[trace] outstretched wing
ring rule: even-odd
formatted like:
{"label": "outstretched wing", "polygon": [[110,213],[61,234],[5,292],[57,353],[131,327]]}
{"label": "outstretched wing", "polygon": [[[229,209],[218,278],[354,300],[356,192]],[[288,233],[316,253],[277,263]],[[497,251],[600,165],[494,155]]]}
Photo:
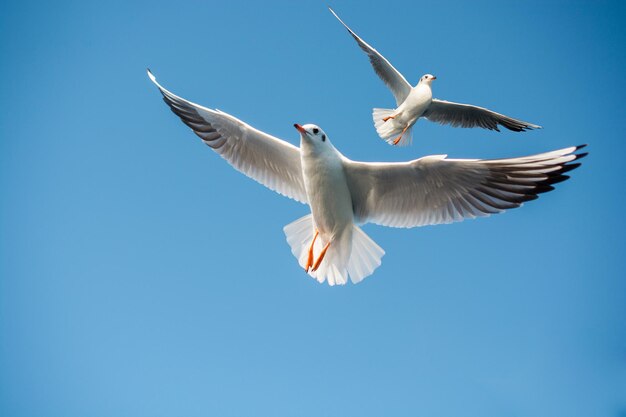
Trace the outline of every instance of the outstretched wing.
{"label": "outstretched wing", "polygon": [[581,165],[572,162],[587,155],[586,153],[574,153],[586,145],[582,145],[526,157],[488,160],[446,159],[445,155],[426,157],[404,163],[365,163],[346,160],[344,165],[352,198],[356,221],[368,222],[391,227],[412,227],[455,222],[470,218],[486,216],[521,206],[525,201],[536,199],[538,194],[553,190],[551,185],[570,178],[565,173]]}
{"label": "outstretched wing", "polygon": [[304,185],[299,148],[256,129],[228,114],[217,110],[212,110],[193,103],[177,96],[162,87],[156,80],[153,74],[148,69],[148,74],[153,83],[159,88],[165,102],[171,109],[197,135],[210,147],[239,171],[274,191],[303,203],[308,201]]}
{"label": "outstretched wing", "polygon": [[398,106],[404,101],[410,92],[412,87],[403,76],[379,52],[368,44],[363,40],[343,22],[333,10],[329,8],[331,12],[349,32],[356,41],[362,50],[368,55],[370,62],[376,73],[381,79],[391,90],[395,98]]}
{"label": "outstretched wing", "polygon": [[518,132],[541,128],[540,126],[506,116],[481,107],[465,104],[450,102],[442,100],[434,99],[430,105],[424,115],[428,120],[442,124],[449,124],[455,127],[471,128],[476,127],[480,127],[486,129],[499,131],[498,124],[510,130]]}

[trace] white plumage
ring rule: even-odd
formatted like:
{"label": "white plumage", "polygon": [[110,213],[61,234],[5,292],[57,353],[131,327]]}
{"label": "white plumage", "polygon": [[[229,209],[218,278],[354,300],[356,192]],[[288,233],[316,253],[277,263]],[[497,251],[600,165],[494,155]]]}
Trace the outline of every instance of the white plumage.
{"label": "white plumage", "polygon": [[287,225],[284,230],[292,252],[302,267],[318,281],[336,285],[345,284],[350,278],[355,284],[371,274],[380,265],[384,251],[359,228],[357,224],[372,223],[393,227],[412,227],[453,222],[465,219],[486,216],[517,207],[545,192],[553,189],[552,184],[568,179],[564,173],[580,166],[575,160],[584,157],[586,153],[574,153],[583,146],[566,148],[541,154],[517,158],[489,160],[471,159],[447,159],[445,155],[435,155],[399,163],[373,163],[352,161],[341,154],[331,143],[325,132],[316,125],[295,125],[301,135],[300,148],[256,129],[228,114],[192,103],[173,94],[159,84],[148,70],[149,77],[158,87],[170,109],[209,146],[236,169],[271,189],[310,206],[312,213]]}
{"label": "white plumage", "polygon": [[344,23],[333,10],[329,8],[331,12],[347,30],[356,41],[359,46],[368,56],[371,64],[376,73],[392,92],[396,100],[397,108],[391,109],[373,108],[373,119],[376,130],[380,137],[390,144],[403,146],[412,143],[412,127],[421,117],[442,124],[448,124],[454,127],[471,128],[476,127],[499,131],[498,125],[517,132],[541,128],[540,126],[520,120],[477,106],[440,100],[432,97],[432,82],[437,78],[430,74],[423,75],[416,86],[412,87],[401,73],[394,68],[392,64],[375,49],[358,36],[355,32]]}

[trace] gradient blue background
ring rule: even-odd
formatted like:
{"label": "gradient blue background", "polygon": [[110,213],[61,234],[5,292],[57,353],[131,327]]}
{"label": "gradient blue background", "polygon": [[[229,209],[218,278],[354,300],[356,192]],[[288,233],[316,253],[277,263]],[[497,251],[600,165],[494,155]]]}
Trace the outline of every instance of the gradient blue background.
{"label": "gradient blue background", "polygon": [[[391,107],[394,101],[357,46],[321,2],[81,2],[4,1],[0,15],[0,371],[0,416],[626,416],[626,312],[624,182],[625,7],[623,2],[352,2],[336,0],[331,5],[359,34],[381,51],[414,84],[426,71],[437,75],[436,97],[478,104],[546,126],[543,130],[521,134],[456,129],[419,122],[413,148],[391,148],[376,137],[370,118],[371,107]],[[387,251],[381,267],[361,284],[330,288],[306,277],[289,251],[281,227],[308,212],[306,207],[277,195],[239,174],[206,147],[167,108],[144,72],[148,65],[164,85],[183,97],[230,113],[267,132],[297,144],[293,122],[321,124],[341,151],[352,159],[397,161],[433,154],[481,158],[519,156],[588,142],[590,155],[556,191],[507,214],[458,224],[405,230],[366,226],[365,231]]]}

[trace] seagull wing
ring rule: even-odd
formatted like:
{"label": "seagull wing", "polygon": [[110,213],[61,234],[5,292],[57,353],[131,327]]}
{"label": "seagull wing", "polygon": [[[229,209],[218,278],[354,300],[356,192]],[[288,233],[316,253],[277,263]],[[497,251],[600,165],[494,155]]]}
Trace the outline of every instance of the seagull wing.
{"label": "seagull wing", "polygon": [[329,8],[331,12],[349,32],[356,41],[360,47],[368,56],[371,64],[377,74],[382,80],[391,90],[395,98],[398,106],[404,101],[410,92],[412,87],[403,76],[379,52],[368,44],[363,40],[343,22],[333,10]]}
{"label": "seagull wing", "polygon": [[369,222],[385,226],[405,228],[454,222],[466,219],[487,216],[520,206],[526,201],[536,199],[538,194],[553,190],[551,185],[569,178],[565,173],[578,167],[581,163],[571,163],[587,153],[574,153],[584,145],[531,156],[508,159],[480,160],[464,159],[447,159],[445,155],[429,156],[403,163],[367,163],[345,160],[344,167],[352,196],[355,219],[363,224]]}
{"label": "seagull wing", "polygon": [[476,127],[499,131],[498,125],[501,125],[510,130],[518,132],[528,130],[542,128],[540,126],[512,118],[481,107],[465,104],[450,102],[442,100],[434,99],[424,114],[424,117],[431,121],[443,124],[449,124],[455,127],[471,128]]}
{"label": "seagull wing", "polygon": [[177,96],[162,87],[156,80],[153,74],[148,69],[148,74],[153,83],[159,88],[165,102],[175,114],[201,138],[205,144],[209,146],[236,169],[254,180],[283,195],[303,203],[308,201],[304,185],[299,148],[256,129],[228,114],[217,110],[212,110],[193,103]]}

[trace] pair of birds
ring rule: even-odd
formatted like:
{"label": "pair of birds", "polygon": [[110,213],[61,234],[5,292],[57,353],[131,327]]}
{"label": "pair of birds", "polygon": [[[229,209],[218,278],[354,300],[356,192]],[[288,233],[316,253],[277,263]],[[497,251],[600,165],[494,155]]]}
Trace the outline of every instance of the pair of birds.
{"label": "pair of birds", "polygon": [[[332,144],[327,134],[318,126],[312,124],[294,125],[300,135],[300,148],[265,133],[226,113],[201,106],[177,96],[160,85],[148,69],[148,76],[159,89],[165,102],[196,135],[237,170],[278,193],[310,206],[311,213],[283,227],[293,254],[307,273],[322,283],[341,285],[350,280],[356,284],[373,273],[380,264],[385,251],[365,234],[358,225],[368,223],[403,228],[449,223],[498,213],[537,198],[538,194],[553,190],[551,185],[569,178],[565,173],[581,165],[574,162],[587,154],[577,152],[583,145],[517,158],[488,160],[472,159],[448,159],[446,155],[434,155],[400,163],[375,163],[352,161],[339,152]],[[475,127],[498,130],[498,124],[517,132],[540,127],[478,107],[432,99],[431,84],[435,77],[424,75],[416,87],[411,87],[401,74],[381,55],[359,37],[331,10],[367,54],[376,72],[391,89],[399,106],[394,110],[374,109],[374,122],[380,136],[393,144],[410,143],[411,128],[420,117],[454,126]]]}

